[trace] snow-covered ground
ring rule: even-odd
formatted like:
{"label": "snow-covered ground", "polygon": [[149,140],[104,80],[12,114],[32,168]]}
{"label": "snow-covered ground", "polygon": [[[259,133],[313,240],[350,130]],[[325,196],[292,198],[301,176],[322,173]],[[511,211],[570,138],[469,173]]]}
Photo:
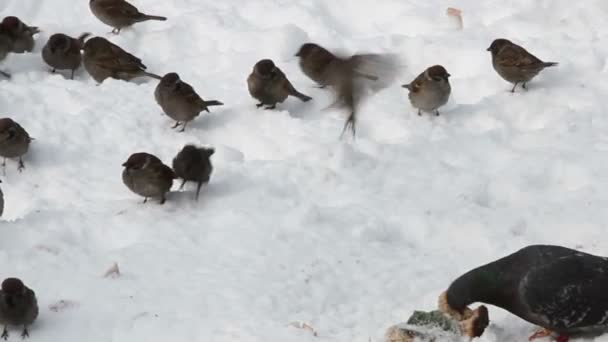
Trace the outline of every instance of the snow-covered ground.
{"label": "snow-covered ground", "polygon": [[[36,139],[25,161],[27,170],[18,174],[16,163],[9,161],[2,185],[7,207],[0,221],[0,278],[17,275],[37,292],[42,311],[31,331],[31,341],[94,342],[173,341],[381,341],[387,327],[405,320],[414,309],[435,309],[437,297],[459,274],[533,243],[553,243],[607,256],[608,186],[608,2],[604,0],[457,0],[453,1],[381,0],[132,0],[143,11],[167,16],[169,21],[142,23],[115,36],[89,12],[86,0],[1,0],[0,16],[15,15],[42,29],[34,54],[10,56],[0,67],[13,73],[12,81],[0,80],[0,112],[20,122]],[[453,94],[441,117],[417,116],[408,101],[406,91],[396,83],[367,102],[360,114],[357,141],[337,139],[345,118],[339,110],[322,110],[332,102],[329,92],[316,88],[300,71],[294,55],[300,44],[311,40],[338,51],[398,52],[406,67],[398,82],[407,83],[430,64],[443,64],[451,74]],[[184,133],[176,133],[153,99],[154,79],[137,84],[110,80],[99,86],[81,69],[74,82],[59,74],[50,74],[38,51],[50,35],[59,31],[75,36],[85,31],[104,36],[143,59],[149,71],[162,74],[175,70],[206,99],[219,99],[226,104],[192,122]],[[173,192],[164,206],[154,201],[144,204],[121,183],[121,165],[132,152],[145,151],[157,155],[167,164],[186,142],[215,146],[214,175],[196,203],[192,185],[184,192]],[[510,86],[493,71],[487,47],[497,37],[509,38],[544,60],[560,62],[529,84],[529,92],[508,93]],[[244,82],[255,61],[271,57],[301,91],[314,97],[308,104],[290,98],[275,111],[257,110]],[[490,306],[491,325],[479,341],[523,341],[535,328],[499,309]],[[445,15],[449,5],[463,10],[464,31]],[[122,276],[104,279],[103,274],[116,261]],[[309,323],[319,335],[288,325],[297,320]],[[62,299],[73,304],[57,312],[48,308]],[[606,336],[591,341],[608,341]]]}

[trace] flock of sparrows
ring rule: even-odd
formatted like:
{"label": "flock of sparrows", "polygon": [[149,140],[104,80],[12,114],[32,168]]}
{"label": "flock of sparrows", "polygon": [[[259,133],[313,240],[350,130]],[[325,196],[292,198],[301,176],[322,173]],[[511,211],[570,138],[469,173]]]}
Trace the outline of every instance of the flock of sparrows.
{"label": "flock of sparrows", "polygon": [[[180,131],[184,131],[188,123],[210,107],[224,105],[219,100],[206,101],[174,71],[161,76],[148,72],[140,59],[104,38],[85,33],[76,38],[60,33],[52,34],[42,50],[42,58],[54,71],[69,70],[71,80],[81,64],[96,82],[101,83],[108,78],[128,81],[134,78],[146,76],[161,80],[154,91],[154,98],[165,114],[176,121],[173,129],[181,125]],[[349,129],[354,137],[356,130],[356,110],[365,97],[388,86],[396,76],[398,64],[394,54],[357,54],[343,58],[314,43],[306,43],[296,52],[302,72],[322,88],[330,88],[336,94],[333,106],[346,107],[348,114],[341,136]],[[167,166],[156,156],[143,152],[134,153],[123,164],[122,181],[131,191],[145,198],[158,198],[163,204],[175,178],[182,178],[181,189],[187,181],[197,182],[196,200],[203,184],[207,183],[213,170],[210,159],[214,152],[213,148],[186,145],[176,156],[171,167]],[[258,101],[257,107],[272,109],[292,95],[304,102],[313,99],[295,88],[278,66],[270,58],[257,61],[246,81],[250,95]],[[513,84],[512,93],[519,83],[524,88],[540,71],[557,63],[542,61],[519,46],[505,39],[495,39],[487,50],[491,52],[493,67],[502,78]],[[450,75],[442,65],[435,65],[428,68],[408,84],[403,85],[409,92],[409,100],[420,116],[424,111],[439,114],[439,108],[447,103],[451,92]],[[23,337],[27,336],[27,326],[36,318],[38,310],[34,293],[18,279],[10,278],[2,283],[0,306],[0,321],[5,327],[2,337],[8,337],[6,325],[24,325]],[[147,20],[168,20],[164,17],[144,14],[124,0],[89,0],[90,10],[99,20],[113,28],[112,33],[119,34],[122,29]],[[0,63],[10,53],[31,52],[35,42],[33,36],[40,32],[39,28],[27,25],[17,17],[7,16],[0,22]],[[22,158],[28,151],[32,139],[22,125],[9,118],[1,118],[0,123],[0,156],[4,158],[2,165],[5,169],[7,158],[17,158],[19,172],[25,168]],[[0,190],[0,217],[4,206],[3,196]],[[10,78],[10,73],[0,71],[1,75]]]}

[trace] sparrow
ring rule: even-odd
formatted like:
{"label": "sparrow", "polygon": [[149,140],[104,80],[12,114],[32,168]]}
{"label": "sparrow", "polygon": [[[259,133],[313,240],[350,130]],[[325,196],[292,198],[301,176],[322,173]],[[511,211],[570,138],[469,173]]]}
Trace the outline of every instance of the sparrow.
{"label": "sparrow", "polygon": [[198,200],[199,195],[202,185],[208,183],[213,169],[210,158],[215,152],[214,148],[197,147],[193,145],[186,145],[176,156],[173,160],[173,169],[177,177],[183,179],[180,189],[181,190],[187,181],[192,181],[197,182],[196,200]]}
{"label": "sparrow", "polygon": [[396,56],[389,54],[358,54],[348,57],[339,57],[317,44],[311,43],[305,43],[294,56],[299,57],[299,64],[302,72],[322,88],[330,87],[336,92],[336,98],[333,105],[340,105],[348,109],[349,115],[344,125],[341,136],[349,129],[355,137],[356,131],[355,125],[356,119],[356,111],[360,104],[371,91],[376,92],[388,86],[393,81],[396,74],[397,64]]}
{"label": "sparrow", "polygon": [[192,120],[199,115],[201,111],[210,112],[208,107],[213,106],[222,106],[222,102],[215,100],[206,101],[201,98],[189,84],[181,80],[177,73],[172,72],[163,76],[156,88],[154,93],[156,101],[167,115],[176,121],[175,125],[171,127],[176,129],[179,125],[183,125],[180,132],[184,131],[188,122]]}
{"label": "sparrow", "polygon": [[260,101],[257,105],[258,108],[267,105],[266,109],[272,109],[276,108],[276,104],[284,102],[289,95],[299,98],[301,101],[306,102],[312,99],[312,98],[297,91],[286,77],[286,75],[276,66],[272,60],[268,59],[264,59],[259,61],[254,65],[253,70],[247,79],[247,83],[249,92],[252,97]]}
{"label": "sparrow", "polygon": [[123,183],[133,192],[145,198],[143,203],[146,203],[149,197],[156,197],[160,198],[160,204],[164,204],[166,200],[166,193],[170,191],[173,181],[176,177],[172,169],[166,165],[158,158],[151,154],[140,152],[131,155],[126,162],[121,165],[124,167],[122,174]]}
{"label": "sparrow", "polygon": [[2,165],[4,170],[6,166],[6,158],[19,158],[18,170],[21,172],[25,167],[22,158],[28,151],[30,143],[32,140],[26,130],[16,122],[9,118],[0,118],[0,157],[4,158]]}
{"label": "sparrow", "polygon": [[86,41],[83,47],[84,52],[83,63],[86,70],[98,83],[102,83],[108,77],[128,81],[134,78],[146,76],[158,79],[162,79],[158,75],[151,73],[145,71],[146,67],[140,59],[131,54],[104,38],[100,37],[95,37]]}
{"label": "sparrow", "polygon": [[496,72],[504,79],[514,85],[511,91],[513,93],[517,85],[521,83],[523,89],[527,89],[526,84],[545,68],[559,65],[555,62],[544,62],[539,59],[527,51],[522,47],[506,39],[495,39],[487,50],[491,52],[492,58],[492,65]]}
{"label": "sparrow", "polygon": [[52,69],[53,74],[57,69],[62,70],[71,70],[71,79],[73,79],[75,70],[80,67],[82,61],[81,52],[85,40],[91,33],[83,33],[77,39],[64,34],[58,33],[52,35],[42,50],[42,58]]}
{"label": "sparrow", "polygon": [[23,330],[21,336],[22,338],[29,337],[28,327],[36,320],[39,310],[36,297],[35,292],[23,284],[22,280],[15,278],[7,278],[1,283],[0,298],[0,323],[4,326],[1,338],[7,340],[9,336],[8,331],[8,325],[14,325],[23,326]]}
{"label": "sparrow", "polygon": [[119,34],[122,28],[129,27],[136,23],[151,20],[165,21],[168,18],[160,16],[154,16],[141,13],[136,7],[124,0],[90,0],[89,5],[91,11],[100,21],[109,26],[113,27],[112,33]]}
{"label": "sparrow", "polygon": [[410,83],[401,86],[409,90],[409,98],[412,105],[418,109],[418,115],[422,115],[421,111],[430,112],[434,112],[438,117],[440,114],[438,108],[446,104],[448,101],[451,91],[449,80],[450,75],[442,65],[435,65],[428,68]]}
{"label": "sparrow", "polygon": [[13,46],[11,52],[17,53],[32,52],[34,45],[34,40],[33,35],[40,32],[39,28],[34,26],[28,26],[18,18],[14,16],[8,16],[3,19],[2,24],[6,31],[5,31],[10,37],[13,41]]}

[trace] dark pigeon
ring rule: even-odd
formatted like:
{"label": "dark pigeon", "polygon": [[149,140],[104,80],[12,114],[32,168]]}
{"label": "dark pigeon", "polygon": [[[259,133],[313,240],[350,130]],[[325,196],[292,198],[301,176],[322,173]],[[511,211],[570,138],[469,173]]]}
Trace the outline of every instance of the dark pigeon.
{"label": "dark pigeon", "polygon": [[533,335],[530,339],[547,336],[553,332],[559,335],[557,341],[566,342],[573,335],[597,335],[608,332],[608,258],[593,255],[560,246],[544,245],[531,245],[505,257],[467,272],[452,283],[445,294],[449,308],[463,314],[470,303],[481,302],[502,308],[527,321],[544,328]]}

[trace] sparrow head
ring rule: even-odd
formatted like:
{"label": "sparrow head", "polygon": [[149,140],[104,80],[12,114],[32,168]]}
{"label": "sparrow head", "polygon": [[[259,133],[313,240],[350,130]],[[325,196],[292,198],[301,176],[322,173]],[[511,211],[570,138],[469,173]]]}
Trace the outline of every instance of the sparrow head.
{"label": "sparrow head", "polygon": [[92,56],[98,53],[103,51],[109,46],[111,46],[111,44],[107,39],[100,37],[94,37],[88,40],[87,40],[83,46],[84,53],[87,55]]}
{"label": "sparrow head", "polygon": [[0,141],[5,141],[10,139],[14,137],[17,133],[16,124],[12,119],[8,118],[4,118],[0,119]]}
{"label": "sparrow head", "polygon": [[254,72],[259,75],[266,78],[273,76],[276,67],[273,61],[269,59],[264,59],[257,62],[254,67]]}
{"label": "sparrow head", "polygon": [[435,65],[430,67],[426,70],[426,78],[430,80],[439,81],[448,81],[448,78],[451,76],[443,66],[439,65]]}
{"label": "sparrow head", "polygon": [[7,278],[2,282],[1,287],[3,294],[8,295],[21,295],[25,294],[26,290],[26,289],[23,283],[20,279],[16,278]]}
{"label": "sparrow head", "polygon": [[54,52],[59,51],[65,51],[69,49],[70,45],[70,38],[65,35],[61,34],[53,34],[49,39],[48,44],[50,51],[54,53]]}
{"label": "sparrow head", "polygon": [[487,49],[487,51],[491,51],[492,55],[496,55],[504,46],[512,44],[512,42],[506,39],[495,39],[492,43]]}
{"label": "sparrow head", "polygon": [[147,168],[151,163],[157,163],[155,162],[161,163],[160,159],[153,155],[143,152],[138,152],[140,153],[135,153],[130,156],[127,161],[121,165],[128,170],[139,170]]}
{"label": "sparrow head", "polygon": [[2,28],[8,31],[9,32],[17,32],[21,29],[23,24],[20,19],[14,16],[8,16],[3,19],[1,24]]}
{"label": "sparrow head", "polygon": [[316,44],[312,43],[306,43],[301,46],[299,50],[295,55],[296,57],[305,58],[323,49],[322,47]]}
{"label": "sparrow head", "polygon": [[164,87],[174,88],[177,84],[181,83],[181,80],[178,74],[174,72],[172,72],[164,75],[161,79],[160,84]]}
{"label": "sparrow head", "polygon": [[200,150],[203,155],[209,158],[210,157],[215,153],[215,149],[211,147],[210,148],[202,147],[201,146]]}

